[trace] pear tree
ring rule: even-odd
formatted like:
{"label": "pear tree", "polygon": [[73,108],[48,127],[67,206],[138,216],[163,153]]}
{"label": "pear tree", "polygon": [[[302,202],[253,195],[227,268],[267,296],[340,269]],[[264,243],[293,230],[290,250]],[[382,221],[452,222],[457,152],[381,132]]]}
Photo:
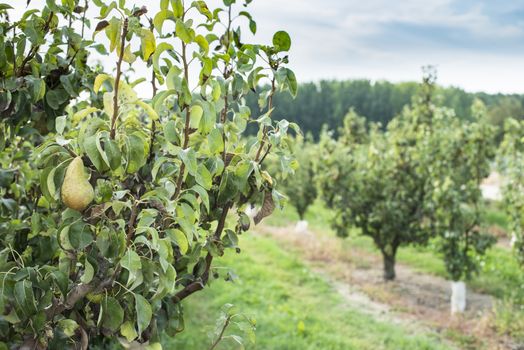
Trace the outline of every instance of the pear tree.
{"label": "pear tree", "polygon": [[[100,14],[92,24],[92,36],[107,36],[108,46],[103,48],[93,42],[86,44],[88,50],[99,49],[108,53],[107,61],[114,60],[114,73],[99,73],[94,80],[85,82],[90,93],[78,96],[74,104],[68,104],[69,99],[60,99],[58,117],[54,118],[53,131],[39,134],[40,142],[32,144],[20,140],[20,150],[24,147],[31,154],[21,166],[36,174],[30,179],[15,179],[15,183],[27,186],[27,196],[31,203],[23,216],[8,221],[2,200],[2,228],[8,227],[9,233],[0,237],[0,316],[0,346],[45,349],[109,347],[118,342],[127,348],[160,349],[166,340],[184,330],[184,300],[205,287],[224,270],[214,269],[214,260],[230,248],[240,253],[239,236],[251,226],[243,208],[257,196],[262,197],[262,205],[254,219],[257,224],[280,204],[284,196],[276,189],[275,172],[264,163],[267,156],[280,159],[278,172],[292,173],[294,165],[288,141],[288,131],[299,127],[284,120],[275,122],[270,118],[274,109],[273,97],[278,90],[296,94],[297,84],[293,73],[287,66],[291,39],[285,31],[276,32],[269,46],[244,42],[245,26],[255,35],[256,23],[245,8],[251,1],[224,0],[221,7],[211,8],[203,1],[185,2],[181,0],[160,1],[160,11],[153,15],[144,8],[127,8],[124,0],[107,3],[95,0]],[[140,61],[148,66],[153,99],[146,99],[137,93],[126,69]],[[251,90],[259,90],[264,115],[252,115],[243,98]],[[1,158],[4,167],[19,155],[11,148]],[[247,124],[257,125],[257,137],[245,138]],[[69,6],[78,6],[77,1],[62,1]],[[45,24],[32,29],[38,32],[46,29]]]}
{"label": "pear tree", "polygon": [[307,229],[307,221],[305,221],[305,214],[308,208],[313,204],[317,197],[317,188],[315,176],[316,172],[315,169],[318,156],[318,152],[311,135],[307,135],[305,138],[298,134],[293,145],[295,149],[296,159],[298,163],[298,167],[292,176],[288,176],[283,179],[283,187],[289,203],[294,207],[299,216],[300,220],[297,224],[296,229],[301,232]]}
{"label": "pear tree", "polygon": [[510,118],[505,121],[504,130],[504,137],[500,147],[500,151],[498,155],[498,165],[506,181],[502,189],[505,212],[508,214],[510,231],[512,236],[515,255],[520,265],[524,268],[524,196],[522,191],[524,184],[524,122]]}
{"label": "pear tree", "polygon": [[481,102],[477,101],[472,109],[473,121],[459,121],[452,113],[443,113],[434,119],[432,132],[428,146],[438,144],[438,148],[431,146],[426,152],[430,177],[432,179],[431,190],[427,205],[432,229],[438,237],[436,246],[444,258],[445,267],[452,282],[452,291],[451,308],[452,312],[463,312],[466,306],[466,294],[464,281],[469,280],[479,269],[481,258],[494,242],[494,237],[487,233],[483,219],[485,215],[484,202],[480,187],[482,180],[489,175],[494,154],[494,128],[484,119],[485,109]]}
{"label": "pear tree", "polygon": [[[417,143],[406,139],[408,124],[400,121],[391,123],[385,132],[380,130],[378,125],[366,126],[365,119],[352,112],[347,115],[343,128],[339,132],[339,137],[336,142],[329,139],[321,140],[322,148],[321,164],[318,174],[322,197],[335,214],[332,224],[338,235],[346,237],[355,226],[362,235],[370,237],[383,256],[384,278],[387,281],[395,279],[395,258],[399,247],[410,244],[426,244],[430,235],[421,224],[424,215],[425,183],[426,179],[419,170],[420,164]],[[422,135],[416,132],[415,136]]]}

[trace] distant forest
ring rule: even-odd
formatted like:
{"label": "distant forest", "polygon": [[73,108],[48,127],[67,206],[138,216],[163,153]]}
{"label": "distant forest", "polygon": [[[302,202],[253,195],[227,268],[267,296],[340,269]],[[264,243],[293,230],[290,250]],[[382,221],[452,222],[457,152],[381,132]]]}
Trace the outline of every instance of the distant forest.
{"label": "distant forest", "polygon": [[[417,96],[419,89],[419,83],[414,82],[392,83],[385,81],[372,82],[368,80],[353,80],[341,81],[325,80],[318,83],[308,83],[300,84],[298,96],[294,99],[288,94],[276,94],[274,100],[276,108],[273,115],[275,119],[285,119],[298,123],[301,127],[304,133],[311,132],[316,139],[323,125],[327,124],[329,128],[335,130],[342,125],[342,120],[351,107],[360,115],[364,116],[370,121],[379,122],[385,125],[395,116],[401,112],[404,106],[410,104],[413,98]],[[488,108],[489,119],[493,124],[502,125],[505,118],[512,117],[520,119],[524,118],[524,95],[512,94],[513,95],[478,93],[469,93],[459,88],[451,87],[437,87],[435,95],[435,102],[439,105],[454,109],[457,117],[467,119],[471,117],[471,105],[475,98],[482,100]],[[247,99],[253,115],[260,115],[256,94],[252,93]]]}

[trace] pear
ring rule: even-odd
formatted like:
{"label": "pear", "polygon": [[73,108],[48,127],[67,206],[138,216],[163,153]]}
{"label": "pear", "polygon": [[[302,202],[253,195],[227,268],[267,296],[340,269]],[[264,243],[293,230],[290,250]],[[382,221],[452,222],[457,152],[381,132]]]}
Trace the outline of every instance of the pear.
{"label": "pear", "polygon": [[67,207],[78,211],[82,211],[94,200],[94,190],[88,180],[84,169],[84,165],[81,157],[75,157],[66,170],[66,171],[63,183],[61,189],[61,196],[62,200]]}

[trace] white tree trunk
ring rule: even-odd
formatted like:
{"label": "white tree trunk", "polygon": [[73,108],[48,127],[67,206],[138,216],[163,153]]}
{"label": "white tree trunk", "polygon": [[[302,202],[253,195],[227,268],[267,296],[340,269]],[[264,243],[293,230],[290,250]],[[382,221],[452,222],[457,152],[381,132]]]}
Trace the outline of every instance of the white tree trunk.
{"label": "white tree trunk", "polygon": [[461,313],[465,311],[466,307],[466,284],[462,281],[451,281],[451,288],[452,292],[451,297],[451,314],[457,313]]}
{"label": "white tree trunk", "polygon": [[308,221],[304,220],[301,220],[296,223],[295,230],[298,233],[306,233],[308,228]]}

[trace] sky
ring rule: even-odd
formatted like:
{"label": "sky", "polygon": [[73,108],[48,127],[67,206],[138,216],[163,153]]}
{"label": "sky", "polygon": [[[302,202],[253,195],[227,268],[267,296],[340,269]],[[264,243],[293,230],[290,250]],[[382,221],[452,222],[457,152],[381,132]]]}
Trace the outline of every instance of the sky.
{"label": "sky", "polygon": [[[248,8],[259,25],[255,40],[261,43],[270,42],[273,33],[278,30],[285,30],[290,33],[293,42],[290,54],[290,65],[300,82],[315,81],[322,79],[351,79],[362,78],[374,80],[407,81],[419,81],[421,77],[421,67],[425,65],[435,65],[438,71],[438,83],[447,86],[456,86],[472,92],[478,91],[512,93],[524,93],[524,0],[404,0],[400,1],[380,0],[254,0]],[[128,4],[147,5],[150,14],[154,14],[159,8],[159,0],[128,0]],[[25,0],[8,0],[20,14],[25,10]],[[41,6],[46,0],[32,0],[31,7]],[[216,7],[222,0],[209,0],[210,9]],[[90,9],[90,16],[97,16],[94,7]],[[138,75],[143,68],[137,67]]]}
{"label": "sky", "polygon": [[458,86],[470,91],[503,92],[524,92],[524,0],[404,0],[400,1],[382,0],[258,0],[254,0],[252,9],[262,31],[271,28],[284,28],[292,35],[293,43],[290,59],[300,81],[306,81],[327,78],[368,78],[374,80],[384,79],[394,81],[421,80],[421,66],[430,64],[437,66],[440,84]]}

